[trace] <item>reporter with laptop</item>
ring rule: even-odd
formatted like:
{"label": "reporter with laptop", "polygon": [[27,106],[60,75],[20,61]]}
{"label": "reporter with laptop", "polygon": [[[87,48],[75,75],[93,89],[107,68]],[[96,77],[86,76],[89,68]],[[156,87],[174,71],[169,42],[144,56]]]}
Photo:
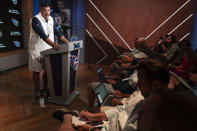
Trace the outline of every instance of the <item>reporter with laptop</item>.
{"label": "reporter with laptop", "polygon": [[[118,98],[118,99],[122,98],[126,98],[130,97],[133,92],[135,92],[136,88],[136,84],[135,84],[137,81],[134,82],[132,78],[131,76],[131,78],[125,81],[122,81],[117,84],[113,83],[115,84],[104,83],[103,81],[97,82],[92,82],[88,87],[88,97],[89,107],[89,111],[94,112],[95,112],[94,104],[95,100],[96,96],[97,97],[99,101],[99,105],[115,106],[119,104],[122,104],[122,102],[121,102],[116,99],[111,99],[114,98]],[[134,74],[136,78],[136,73],[134,73]],[[106,104],[105,104],[106,102],[110,102]],[[112,100],[109,100],[110,99]]]}
{"label": "reporter with laptop", "polygon": [[[162,88],[166,88],[167,90],[167,86],[169,81],[169,73],[166,65],[165,65],[161,62],[157,60],[149,59],[148,59],[141,62],[139,67],[138,70],[138,83],[139,89],[132,94],[129,99],[126,100],[124,105],[117,106],[105,111],[97,113],[91,113],[87,111],[84,110],[80,112],[79,117],[86,120],[91,121],[106,121],[106,123],[103,128],[98,130],[107,131],[136,131],[137,129],[137,124],[139,116],[137,112],[141,113],[139,109],[143,103],[144,97],[147,98],[152,94]],[[60,110],[56,110],[53,115],[58,119],[64,120],[59,130],[62,131],[64,130],[71,131],[75,129],[73,128],[87,131],[95,128],[89,125],[82,125],[74,127],[70,124],[68,124],[69,120],[71,124],[72,115],[66,113]],[[68,122],[64,123],[66,120]],[[62,115],[57,115],[60,114]],[[99,129],[94,129],[97,130]]]}

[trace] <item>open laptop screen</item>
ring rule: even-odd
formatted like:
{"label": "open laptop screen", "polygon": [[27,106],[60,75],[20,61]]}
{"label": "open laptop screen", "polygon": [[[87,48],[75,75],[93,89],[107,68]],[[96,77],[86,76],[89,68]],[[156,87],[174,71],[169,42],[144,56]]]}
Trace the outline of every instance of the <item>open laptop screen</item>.
{"label": "open laptop screen", "polygon": [[94,91],[98,98],[101,104],[106,98],[107,96],[108,95],[104,85],[104,83],[102,83],[98,85],[94,90]]}

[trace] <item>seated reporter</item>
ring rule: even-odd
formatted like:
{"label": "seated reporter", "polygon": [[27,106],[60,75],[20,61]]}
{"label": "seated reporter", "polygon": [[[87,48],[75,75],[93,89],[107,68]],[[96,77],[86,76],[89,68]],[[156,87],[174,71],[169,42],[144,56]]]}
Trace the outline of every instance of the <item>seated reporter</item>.
{"label": "seated reporter", "polygon": [[[97,113],[91,113],[87,111],[82,111],[79,115],[81,118],[92,121],[101,121],[99,120],[110,121],[100,130],[117,131],[136,131],[137,127],[135,123],[137,123],[139,117],[142,113],[141,112],[141,108],[139,107],[143,107],[144,102],[142,101],[144,97],[147,99],[154,93],[158,91],[162,88],[166,88],[167,90],[167,86],[169,82],[169,73],[166,65],[161,62],[157,60],[148,59],[140,63],[138,70],[138,82],[139,90],[132,94],[130,99],[123,105],[115,107],[113,107],[110,109],[103,112]],[[92,126],[88,125],[82,125],[76,127],[77,129],[87,131],[91,129],[95,129]],[[62,124],[60,128],[62,131],[69,127],[72,130],[70,131],[75,130],[73,126],[70,124],[71,125],[63,126],[67,123],[62,123]],[[64,114],[66,115],[63,115],[63,121],[69,121],[70,121],[71,124],[71,116],[70,115],[70,120],[68,120],[66,116],[68,114]],[[155,106],[153,105],[148,105],[151,106]],[[100,129],[96,129],[94,130],[98,130]]]}
{"label": "seated reporter", "polygon": [[[136,89],[137,76],[137,72],[131,75],[132,77],[127,78],[124,80],[125,79],[121,79],[115,80],[111,79],[105,80],[108,82],[104,83],[104,88],[106,89],[107,93],[111,95],[115,95],[120,98],[126,98],[130,96],[137,88]],[[96,96],[94,90],[100,83],[101,82],[93,82],[89,84],[88,85],[88,96],[89,110],[93,112],[95,112],[94,107],[95,100]],[[116,106],[117,104],[121,104],[121,102],[117,102],[117,100],[114,100],[113,106]]]}

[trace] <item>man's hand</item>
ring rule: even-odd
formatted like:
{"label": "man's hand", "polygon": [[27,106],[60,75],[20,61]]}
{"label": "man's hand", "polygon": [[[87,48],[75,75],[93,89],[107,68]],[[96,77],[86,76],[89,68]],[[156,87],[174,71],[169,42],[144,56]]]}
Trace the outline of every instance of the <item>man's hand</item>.
{"label": "man's hand", "polygon": [[123,105],[123,104],[119,99],[113,98],[112,102],[112,106]]}
{"label": "man's hand", "polygon": [[92,116],[92,113],[89,112],[85,110],[83,110],[79,113],[79,117],[83,120],[87,120],[91,121],[92,119],[91,120]]}
{"label": "man's hand", "polygon": [[112,84],[116,84],[116,81],[112,79],[107,79],[106,82]]}
{"label": "man's hand", "polygon": [[57,51],[58,49],[59,51],[60,46],[61,45],[57,44],[50,40],[49,36],[45,41],[48,45],[50,45],[53,49]]}
{"label": "man's hand", "polygon": [[87,111],[86,110],[82,110],[79,114],[79,117],[83,120],[88,120],[86,117],[86,113]]}
{"label": "man's hand", "polygon": [[60,46],[59,44],[54,44],[53,49],[57,51],[59,50]]}
{"label": "man's hand", "polygon": [[121,92],[117,90],[117,92],[116,90],[113,94],[116,96],[121,97],[122,93]]}
{"label": "man's hand", "polygon": [[128,68],[130,65],[130,63],[123,63],[125,64],[121,64],[120,67],[123,68]]}

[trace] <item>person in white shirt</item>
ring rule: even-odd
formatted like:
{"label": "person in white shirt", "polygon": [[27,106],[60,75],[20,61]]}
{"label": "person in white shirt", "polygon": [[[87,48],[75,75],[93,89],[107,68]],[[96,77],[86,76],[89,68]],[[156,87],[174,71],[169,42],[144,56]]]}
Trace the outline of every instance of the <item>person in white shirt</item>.
{"label": "person in white shirt", "polygon": [[[136,131],[137,129],[138,122],[140,110],[144,103],[144,98],[150,98],[148,97],[159,89],[162,88],[166,88],[167,90],[167,86],[169,82],[170,75],[167,67],[166,64],[155,59],[144,59],[144,61],[141,61],[139,66],[138,69],[138,81],[137,85],[138,85],[140,91],[136,91],[131,95],[130,99],[127,99],[124,104],[119,106],[113,107],[108,110],[98,113],[91,113],[87,111],[84,110],[80,112],[79,117],[82,119],[90,121],[105,121],[103,128],[98,130],[105,131]],[[71,125],[64,125],[69,123],[68,122],[69,121],[66,117],[70,115],[71,114],[64,114],[64,112],[62,112],[62,119],[63,121],[61,128],[60,126],[60,131],[62,131],[69,127],[70,131],[74,130]],[[75,127],[80,129],[79,130],[83,129],[84,131],[88,130],[92,130],[96,131],[99,129],[95,129],[91,126],[86,124]],[[57,111],[53,113],[56,114],[57,117],[57,113],[61,111]],[[64,117],[66,119],[65,121],[64,121]],[[152,106],[154,105],[150,105],[148,106]],[[65,124],[64,122],[66,121],[67,121]]]}
{"label": "person in white shirt", "polygon": [[40,6],[40,13],[33,17],[31,21],[31,29],[29,43],[28,47],[29,59],[29,70],[33,72],[33,78],[35,89],[35,93],[36,95],[40,95],[40,78],[41,72],[43,72],[44,71],[43,78],[43,84],[45,91],[47,88],[47,81],[46,74],[44,70],[42,65],[40,52],[41,52],[47,49],[52,48],[57,51],[60,47],[60,45],[56,43],[54,43],[54,35],[57,35],[63,42],[68,43],[70,42],[55,28],[53,19],[50,15],[50,8],[48,4],[46,3],[42,3]]}

